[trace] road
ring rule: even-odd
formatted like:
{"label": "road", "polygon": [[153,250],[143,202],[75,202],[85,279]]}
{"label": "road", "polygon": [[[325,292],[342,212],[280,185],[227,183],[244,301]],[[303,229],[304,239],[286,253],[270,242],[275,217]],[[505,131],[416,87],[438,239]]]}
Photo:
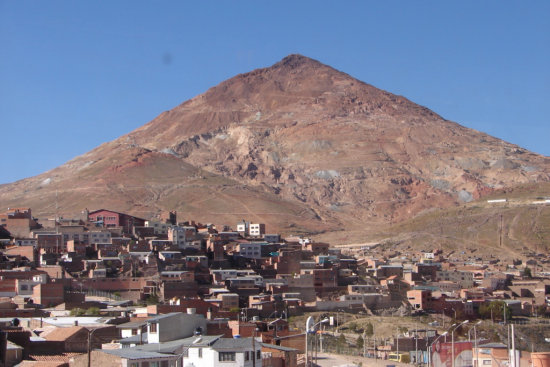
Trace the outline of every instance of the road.
{"label": "road", "polygon": [[393,361],[359,357],[360,356],[352,356],[333,354],[323,353],[319,353],[317,365],[321,367],[349,367],[362,365],[363,367],[367,366],[378,367],[385,367],[388,365],[394,365],[397,367],[402,367],[406,366],[410,367],[410,365]]}

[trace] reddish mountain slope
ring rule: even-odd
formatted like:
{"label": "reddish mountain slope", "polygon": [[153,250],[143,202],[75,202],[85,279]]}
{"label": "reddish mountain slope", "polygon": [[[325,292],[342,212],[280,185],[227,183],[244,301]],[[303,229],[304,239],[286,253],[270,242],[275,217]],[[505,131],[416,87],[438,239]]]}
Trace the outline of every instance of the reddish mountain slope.
{"label": "reddish mountain slope", "polygon": [[0,187],[0,206],[31,206],[36,213],[48,216],[54,214],[56,191],[60,213],[76,213],[83,208],[109,207],[147,217],[169,210],[178,210],[182,217],[231,225],[243,218],[267,222],[271,230],[318,232],[337,229],[366,230],[383,224],[411,218],[428,208],[453,206],[470,201],[499,189],[525,184],[550,181],[550,159],[447,120],[407,99],[378,89],[311,59],[298,55],[291,55],[272,66],[236,76],[160,115],[149,123],[114,141],[103,145],[45,174]]}

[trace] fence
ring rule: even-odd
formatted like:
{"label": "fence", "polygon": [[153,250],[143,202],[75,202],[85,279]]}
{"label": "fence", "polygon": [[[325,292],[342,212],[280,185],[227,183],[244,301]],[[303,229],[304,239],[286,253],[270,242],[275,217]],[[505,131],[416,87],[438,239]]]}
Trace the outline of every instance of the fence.
{"label": "fence", "polygon": [[[326,334],[322,335],[322,342],[320,336],[317,337],[317,350],[321,352],[321,344],[322,346],[322,352],[340,354],[355,356],[363,356],[363,348],[358,348],[357,345],[351,343],[350,341],[346,340]],[[315,346],[311,345],[311,350],[315,350]],[[311,339],[309,343],[313,343]]]}
{"label": "fence", "polygon": [[91,289],[87,289],[89,290],[85,291],[86,295],[92,297],[99,297],[108,298],[115,301],[121,301],[122,299],[123,298],[110,292],[97,290]]}

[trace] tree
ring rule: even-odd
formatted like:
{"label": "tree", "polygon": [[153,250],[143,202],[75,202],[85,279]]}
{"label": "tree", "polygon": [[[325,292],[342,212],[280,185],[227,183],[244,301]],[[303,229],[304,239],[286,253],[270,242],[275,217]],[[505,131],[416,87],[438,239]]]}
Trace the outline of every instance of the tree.
{"label": "tree", "polygon": [[71,310],[70,313],[71,316],[81,316],[85,314],[86,310],[79,308],[75,308]]}
{"label": "tree", "polygon": [[340,334],[338,338],[337,343],[340,346],[344,346],[346,343],[346,339],[344,335],[345,334]]}
{"label": "tree", "polygon": [[91,307],[86,310],[85,315],[99,315],[100,309],[97,307]]}
{"label": "tree", "polygon": [[159,299],[158,295],[154,294],[152,294],[147,297],[146,302],[147,305],[155,305],[159,303]]}
{"label": "tree", "polygon": [[[512,315],[512,311],[508,305],[503,301],[499,300],[495,300],[488,303],[482,304],[479,309],[479,313],[482,318],[487,319],[492,317],[493,320],[498,319],[505,321],[511,319]],[[504,319],[504,312],[506,315],[506,319]]]}
{"label": "tree", "polygon": [[536,315],[542,317],[548,317],[548,309],[546,305],[540,305],[538,306],[537,306],[535,310],[536,310]]}
{"label": "tree", "polygon": [[365,329],[365,335],[369,337],[370,337],[374,335],[374,328],[371,322],[368,322]]}
{"label": "tree", "polygon": [[364,340],[362,336],[360,335],[359,335],[356,341],[356,345],[358,349],[363,349],[364,345]]}

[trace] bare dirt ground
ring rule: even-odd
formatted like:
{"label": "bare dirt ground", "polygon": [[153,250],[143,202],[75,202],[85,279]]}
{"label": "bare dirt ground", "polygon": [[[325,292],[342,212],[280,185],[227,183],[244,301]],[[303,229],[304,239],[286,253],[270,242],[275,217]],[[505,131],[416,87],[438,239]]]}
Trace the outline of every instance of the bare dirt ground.
{"label": "bare dirt ground", "polygon": [[343,355],[323,353],[319,353],[317,362],[317,366],[324,367],[341,367],[362,366],[385,367],[388,365],[401,366],[408,366],[408,364],[401,363],[392,361],[354,356]]}

